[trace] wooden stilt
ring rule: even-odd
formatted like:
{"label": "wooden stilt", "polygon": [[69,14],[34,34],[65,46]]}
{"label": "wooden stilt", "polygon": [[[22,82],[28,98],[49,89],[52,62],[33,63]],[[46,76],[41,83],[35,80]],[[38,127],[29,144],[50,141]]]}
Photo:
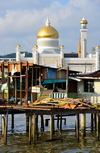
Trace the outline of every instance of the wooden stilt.
{"label": "wooden stilt", "polygon": [[13,131],[14,127],[14,114],[11,114],[11,119],[12,117],[11,122],[12,120],[11,128]]}
{"label": "wooden stilt", "polygon": [[62,130],[62,113],[60,116],[60,130]]}
{"label": "wooden stilt", "polygon": [[38,115],[36,115],[36,134],[38,140]]}
{"label": "wooden stilt", "polygon": [[99,116],[99,124],[98,122],[99,126],[98,124],[100,130],[100,114]]}
{"label": "wooden stilt", "polygon": [[17,104],[17,78],[15,78],[15,104]]}
{"label": "wooden stilt", "polygon": [[53,124],[54,116],[52,115],[50,115],[50,139],[53,139]]}
{"label": "wooden stilt", "polygon": [[[1,70],[2,74],[2,84],[4,84],[4,62],[2,62]],[[4,100],[4,89],[2,93],[2,97]]]}
{"label": "wooden stilt", "polygon": [[64,125],[66,125],[66,118],[64,118]]}
{"label": "wooden stilt", "polygon": [[7,134],[8,122],[8,111],[5,116],[5,126],[4,139],[4,143],[6,146],[7,142]]}
{"label": "wooden stilt", "polygon": [[96,132],[96,113],[93,113],[93,122],[95,129]]}
{"label": "wooden stilt", "polygon": [[80,123],[81,129],[81,134],[84,138],[86,135],[85,131],[86,125],[86,114],[80,114],[81,120],[81,125]]}
{"label": "wooden stilt", "polygon": [[53,121],[53,135],[55,131],[55,120],[54,122],[55,118],[54,120],[54,115],[52,115]]}
{"label": "wooden stilt", "polygon": [[35,125],[36,121],[36,117],[35,119],[36,116],[34,115],[36,114],[32,115],[32,135],[34,145],[35,143],[35,131],[36,123]]}
{"label": "wooden stilt", "polygon": [[58,113],[57,124],[57,129],[59,129],[59,115]]}
{"label": "wooden stilt", "polygon": [[26,132],[29,132],[29,116],[30,115],[26,114]]}
{"label": "wooden stilt", "polygon": [[79,114],[77,112],[76,117],[76,123],[75,121],[76,125],[76,136],[79,141]]}
{"label": "wooden stilt", "polygon": [[22,63],[20,61],[20,102],[22,106]]}
{"label": "wooden stilt", "polygon": [[[9,77],[9,73],[8,73],[8,99],[7,100],[8,100],[8,104],[10,104],[10,77]],[[8,64],[9,65],[9,64]],[[9,66],[8,66],[9,67]]]}
{"label": "wooden stilt", "polygon": [[93,131],[94,124],[93,123],[93,113],[91,113],[91,131]]}
{"label": "wooden stilt", "polygon": [[32,133],[32,115],[29,115],[29,142],[31,145],[32,137],[32,135],[31,137]]}
{"label": "wooden stilt", "polygon": [[96,115],[96,136],[99,141],[99,112],[97,110]]}
{"label": "wooden stilt", "polygon": [[2,114],[2,136],[4,136],[5,128],[5,114]]}
{"label": "wooden stilt", "polygon": [[44,119],[42,114],[41,117],[41,131],[44,131]]}

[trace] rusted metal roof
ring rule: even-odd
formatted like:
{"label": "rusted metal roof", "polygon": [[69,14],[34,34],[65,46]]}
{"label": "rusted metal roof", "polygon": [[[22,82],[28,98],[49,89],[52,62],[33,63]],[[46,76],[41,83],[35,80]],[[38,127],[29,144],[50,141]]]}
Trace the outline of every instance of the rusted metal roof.
{"label": "rusted metal roof", "polygon": [[96,77],[100,77],[100,70],[92,72],[88,73],[78,74],[75,75],[78,77],[93,77],[91,78]]}

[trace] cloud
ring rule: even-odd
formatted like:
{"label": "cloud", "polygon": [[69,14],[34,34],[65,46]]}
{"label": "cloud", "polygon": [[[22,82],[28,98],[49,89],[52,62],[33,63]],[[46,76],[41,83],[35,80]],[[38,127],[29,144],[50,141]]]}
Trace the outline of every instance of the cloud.
{"label": "cloud", "polygon": [[57,1],[45,0],[38,1],[36,0],[28,0],[30,1],[24,0],[14,0],[16,1],[10,0],[8,1],[4,0],[0,0],[0,41],[1,47],[0,54],[3,54],[10,53],[13,51],[15,51],[15,47],[19,44],[22,46],[21,50],[26,51],[31,51],[31,48],[35,45],[37,40],[36,35],[39,29],[46,25],[45,24],[47,16],[49,16],[51,22],[51,26],[52,26],[57,29],[58,33],[59,31],[60,39],[59,37],[60,45],[65,45],[65,51],[68,52],[76,52],[77,50],[77,46],[80,35],[79,28],[80,30],[80,21],[83,17],[83,16],[88,20],[88,24],[87,26],[89,30],[88,31],[88,38],[87,47],[90,52],[90,48],[94,46],[99,45],[100,26],[100,20],[99,22],[100,15],[97,10],[99,10],[100,5],[99,0],[74,0],[66,1],[66,2],[65,6],[63,3]]}
{"label": "cloud", "polygon": [[40,0],[42,1],[36,0],[27,0],[29,1],[25,0],[8,0],[10,1],[5,0],[1,1],[3,0],[0,0],[0,11],[2,12],[6,12],[6,10],[30,10],[28,11],[35,9],[40,9],[38,10],[45,8],[45,7],[49,7],[49,5],[50,5],[52,1],[50,0],[46,1],[48,0]]}

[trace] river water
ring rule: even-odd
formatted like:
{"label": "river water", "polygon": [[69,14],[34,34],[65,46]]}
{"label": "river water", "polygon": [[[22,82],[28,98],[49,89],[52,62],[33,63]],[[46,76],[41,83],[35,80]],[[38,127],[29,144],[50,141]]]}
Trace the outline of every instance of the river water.
{"label": "river water", "polygon": [[[15,116],[14,130],[12,132],[11,130],[11,115],[9,115],[8,120],[8,130],[7,141],[7,145],[4,145],[2,140],[1,133],[0,136],[0,153],[100,153],[100,141],[97,141],[96,137],[95,136],[95,131],[91,132],[90,125],[91,125],[90,122],[91,120],[90,115],[89,113],[86,117],[87,124],[86,122],[86,137],[83,139],[80,135],[79,141],[76,139],[75,134],[75,118],[74,116],[66,117],[66,126],[63,121],[63,126],[62,137],[63,141],[59,140],[53,141],[46,141],[49,140],[49,127],[45,127],[45,132],[39,132],[39,139],[35,141],[37,142],[35,144],[31,144],[31,146],[28,141],[28,135],[26,132],[26,125],[25,127],[26,121],[26,116],[21,114]],[[56,132],[54,136],[54,138],[58,138],[58,133]],[[0,117],[0,131],[1,129],[1,115]],[[45,116],[45,118],[48,118],[48,116]],[[40,128],[40,125],[39,126]]]}

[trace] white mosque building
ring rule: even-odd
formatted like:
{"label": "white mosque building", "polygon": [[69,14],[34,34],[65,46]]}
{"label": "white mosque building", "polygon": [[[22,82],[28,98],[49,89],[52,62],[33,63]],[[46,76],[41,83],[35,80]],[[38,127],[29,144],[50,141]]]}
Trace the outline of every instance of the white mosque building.
{"label": "white mosque building", "polygon": [[49,19],[47,17],[46,25],[39,30],[37,34],[37,43],[32,49],[32,57],[29,58],[25,57],[25,54],[21,54],[20,47],[22,46],[18,45],[16,48],[16,61],[26,61],[31,62],[35,64],[53,67],[58,68],[69,66],[69,69],[72,70],[80,71],[84,73],[95,71],[100,69],[100,46],[96,46],[96,48],[92,48],[93,50],[93,52],[89,54],[88,55],[87,46],[87,31],[88,31],[87,27],[88,21],[83,18],[80,22],[81,27],[80,30],[80,41],[78,47],[78,53],[64,53],[64,46],[59,46],[59,34],[57,30],[51,26]]}

